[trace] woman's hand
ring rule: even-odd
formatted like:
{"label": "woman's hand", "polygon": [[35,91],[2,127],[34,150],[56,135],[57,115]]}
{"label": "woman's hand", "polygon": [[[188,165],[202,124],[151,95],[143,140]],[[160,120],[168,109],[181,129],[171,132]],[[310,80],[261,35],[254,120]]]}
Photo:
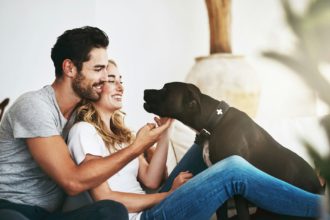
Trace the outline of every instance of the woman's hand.
{"label": "woman's hand", "polygon": [[[138,178],[145,186],[151,189],[157,189],[163,181],[165,173],[167,169],[166,164],[168,152],[169,139],[167,133],[171,123],[173,119],[165,118],[161,118],[155,117],[154,119],[158,126],[156,129],[164,127],[163,131],[159,135],[157,140],[157,147],[154,148],[152,157],[149,158],[148,163],[143,156],[139,158],[141,158],[139,166]],[[143,135],[145,131],[143,128],[139,131],[138,135],[144,136]],[[151,142],[148,144],[152,144],[156,142]],[[146,140],[141,140],[144,141]],[[167,177],[167,172],[166,175]]]}
{"label": "woman's hand", "polygon": [[170,123],[169,127],[163,132],[165,133],[165,131],[168,133],[170,132],[168,131],[172,129],[170,129],[171,127],[171,123],[172,125],[173,120],[172,118],[162,117],[154,117],[154,119],[157,124],[157,126],[161,126],[169,122]]}
{"label": "woman's hand", "polygon": [[154,117],[154,119],[158,126],[160,126],[164,124],[165,124],[169,119],[171,123],[172,121],[172,119],[171,118],[163,117]]}
{"label": "woman's hand", "polygon": [[178,188],[189,180],[193,177],[193,174],[188,171],[184,171],[186,172],[180,172],[176,178],[174,180],[172,186],[170,190],[170,192],[172,192]]}
{"label": "woman's hand", "polygon": [[173,120],[174,119],[163,117],[154,117],[154,119],[158,126],[161,126],[165,124],[169,121],[170,123],[169,127],[165,130],[164,131],[161,135],[159,139],[160,140],[167,140],[169,137],[172,130],[171,127]]}

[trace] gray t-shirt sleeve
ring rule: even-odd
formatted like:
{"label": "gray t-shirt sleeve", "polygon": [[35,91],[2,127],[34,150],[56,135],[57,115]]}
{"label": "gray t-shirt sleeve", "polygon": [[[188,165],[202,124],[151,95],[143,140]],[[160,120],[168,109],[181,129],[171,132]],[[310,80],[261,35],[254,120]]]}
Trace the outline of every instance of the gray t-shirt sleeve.
{"label": "gray t-shirt sleeve", "polygon": [[56,135],[60,135],[60,134],[57,128],[56,121],[54,118],[54,115],[52,111],[53,106],[48,102],[40,96],[36,95],[35,97],[27,96],[23,98],[15,105],[10,113],[10,117],[14,138],[24,138],[43,137],[47,137]]}

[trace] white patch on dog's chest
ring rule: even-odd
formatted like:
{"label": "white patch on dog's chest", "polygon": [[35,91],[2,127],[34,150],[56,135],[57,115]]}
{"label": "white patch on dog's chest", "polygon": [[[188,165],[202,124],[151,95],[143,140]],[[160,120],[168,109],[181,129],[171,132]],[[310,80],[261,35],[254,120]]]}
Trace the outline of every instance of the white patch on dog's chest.
{"label": "white patch on dog's chest", "polygon": [[210,167],[212,164],[211,160],[210,162],[209,151],[209,142],[207,139],[204,143],[203,148],[203,159],[207,166]]}

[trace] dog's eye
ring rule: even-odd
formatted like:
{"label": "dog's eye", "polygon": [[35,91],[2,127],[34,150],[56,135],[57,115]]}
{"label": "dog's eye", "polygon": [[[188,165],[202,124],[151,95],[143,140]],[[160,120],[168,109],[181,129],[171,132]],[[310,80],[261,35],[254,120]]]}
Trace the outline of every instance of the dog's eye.
{"label": "dog's eye", "polygon": [[195,108],[197,105],[197,101],[195,100],[191,100],[193,101],[189,102],[188,107],[191,109]]}

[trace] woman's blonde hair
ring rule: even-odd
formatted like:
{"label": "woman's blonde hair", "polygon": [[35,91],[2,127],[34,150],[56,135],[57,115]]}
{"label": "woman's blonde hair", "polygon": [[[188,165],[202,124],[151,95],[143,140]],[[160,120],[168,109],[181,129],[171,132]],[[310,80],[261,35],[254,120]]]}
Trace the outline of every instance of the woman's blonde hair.
{"label": "woman's blonde hair", "polygon": [[115,152],[121,149],[122,144],[129,144],[133,142],[134,136],[132,132],[125,126],[124,121],[124,117],[125,113],[119,110],[115,111],[112,115],[110,121],[110,131],[102,120],[97,110],[91,102],[84,100],[77,109],[76,122],[83,121],[87,122],[93,125],[103,140],[108,149],[111,153]]}

